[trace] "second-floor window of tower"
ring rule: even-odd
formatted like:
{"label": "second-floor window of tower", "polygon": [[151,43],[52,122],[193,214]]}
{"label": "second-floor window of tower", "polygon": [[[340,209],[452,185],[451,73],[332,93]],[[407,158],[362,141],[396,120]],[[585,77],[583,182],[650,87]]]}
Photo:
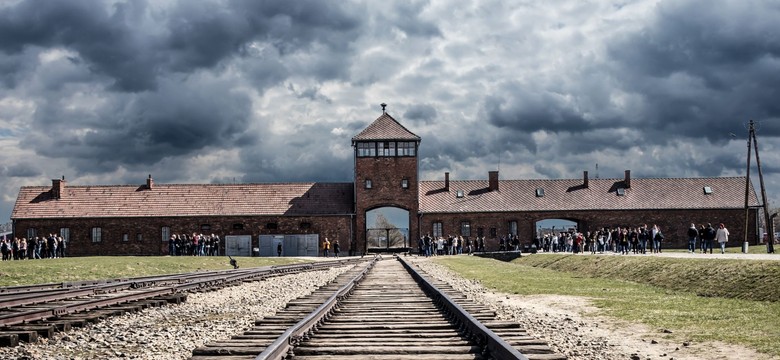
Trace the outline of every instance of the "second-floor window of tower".
{"label": "second-floor window of tower", "polygon": [[377,150],[378,156],[388,157],[392,157],[396,156],[396,142],[393,142],[388,141],[384,142],[378,142],[377,145]]}
{"label": "second-floor window of tower", "polygon": [[365,182],[365,188],[367,189],[371,189],[372,187],[372,180],[370,179],[366,179]]}
{"label": "second-floor window of tower", "polygon": [[401,183],[401,187],[404,189],[408,189],[409,187],[409,183],[408,179],[402,179]]}
{"label": "second-floor window of tower", "polygon": [[398,150],[397,151],[398,156],[415,156],[415,142],[398,142],[397,145]]}
{"label": "second-floor window of tower", "polygon": [[376,156],[376,150],[375,143],[371,142],[363,142],[361,143],[357,143],[357,153],[358,157],[371,157]]}

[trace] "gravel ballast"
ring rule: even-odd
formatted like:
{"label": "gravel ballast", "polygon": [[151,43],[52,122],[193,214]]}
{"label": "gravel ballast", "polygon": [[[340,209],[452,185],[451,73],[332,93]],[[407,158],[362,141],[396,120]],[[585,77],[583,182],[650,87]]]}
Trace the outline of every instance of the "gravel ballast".
{"label": "gravel ballast", "polygon": [[229,338],[251,327],[255,320],[274,314],[291,300],[309,294],[321,286],[326,284],[351,267],[347,266],[323,271],[317,271],[281,276],[262,281],[248,283],[211,292],[190,294],[185,303],[145,309],[136,313],[113,317],[97,323],[63,333],[56,333],[53,338],[40,340],[34,344],[23,343],[13,348],[0,348],[0,359],[153,359],[164,360],[189,358],[194,348],[213,341]]}

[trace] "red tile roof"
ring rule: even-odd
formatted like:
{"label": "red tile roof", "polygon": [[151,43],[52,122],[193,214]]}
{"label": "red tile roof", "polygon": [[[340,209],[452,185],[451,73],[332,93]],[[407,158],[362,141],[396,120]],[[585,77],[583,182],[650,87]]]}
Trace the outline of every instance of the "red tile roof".
{"label": "red tile roof", "polygon": [[[624,187],[624,179],[590,179],[588,188],[583,187],[583,179],[539,180],[500,180],[499,191],[488,192],[488,180],[450,181],[449,192],[444,191],[444,181],[421,181],[419,189],[420,213],[449,213],[527,211],[667,209],[687,209],[744,208],[745,177],[720,177],[718,178],[665,178],[631,179],[631,187],[625,190],[625,196],[618,196],[616,192],[618,187]],[[754,189],[751,184],[749,205],[755,206],[759,205]],[[536,188],[544,189],[544,197],[536,197]],[[703,189],[707,185],[714,191],[709,195],[705,195]],[[465,196],[461,199],[456,197],[457,190],[463,190]]]}
{"label": "red tile roof", "polygon": [[411,132],[399,123],[387,113],[383,113],[381,116],[352,139],[352,142],[366,140],[395,140],[420,141],[420,137]]}
{"label": "red tile roof", "polygon": [[53,199],[49,187],[21,187],[11,219],[50,218],[114,217],[217,216],[242,215],[328,215],[352,213],[353,197],[353,183],[270,183],[263,184],[155,184],[150,191],[145,185],[137,186],[76,186],[66,185],[63,196],[59,199]]}

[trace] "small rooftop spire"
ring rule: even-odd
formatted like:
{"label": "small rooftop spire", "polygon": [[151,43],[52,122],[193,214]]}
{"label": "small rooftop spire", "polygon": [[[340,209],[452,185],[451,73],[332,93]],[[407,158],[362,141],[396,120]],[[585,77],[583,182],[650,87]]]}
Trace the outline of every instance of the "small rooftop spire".
{"label": "small rooftop spire", "polygon": [[380,104],[382,108],[383,114],[387,112],[386,111],[385,109],[387,105],[386,103],[382,103]]}

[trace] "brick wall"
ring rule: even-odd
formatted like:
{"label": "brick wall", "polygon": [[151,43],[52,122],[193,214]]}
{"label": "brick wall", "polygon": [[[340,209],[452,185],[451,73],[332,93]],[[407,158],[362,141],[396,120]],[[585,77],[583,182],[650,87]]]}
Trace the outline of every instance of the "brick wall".
{"label": "brick wall", "polygon": [[[219,217],[128,218],[77,219],[39,220],[17,220],[15,224],[17,236],[26,236],[28,228],[35,228],[39,236],[46,236],[50,233],[59,234],[60,228],[69,228],[70,238],[67,254],[74,256],[119,255],[168,255],[168,240],[163,241],[161,234],[162,226],[170,227],[172,234],[213,233],[223,239],[227,235],[252,235],[252,247],[258,247],[258,235],[277,234],[319,234],[320,238],[327,237],[332,241],[338,239],[344,252],[348,251],[352,231],[353,231],[351,216],[274,216],[252,217]],[[102,242],[92,242],[91,231],[93,227],[101,227]],[[277,229],[266,228],[268,223],[276,223]],[[202,225],[208,225],[210,230],[201,230]],[[128,234],[128,241],[123,241],[124,233]],[[137,234],[141,234],[141,240],[137,240]]]}
{"label": "brick wall", "polygon": [[[417,157],[358,157],[356,161],[356,182],[355,186],[356,192],[356,241],[360,250],[366,249],[366,211],[380,207],[388,206],[399,207],[409,211],[409,233],[411,238],[415,237],[417,233],[418,192]],[[372,189],[365,189],[365,179],[370,179],[372,183]],[[403,179],[407,179],[409,185],[407,189],[402,188],[401,183]]]}
{"label": "brick wall", "polygon": [[[518,234],[523,244],[530,244],[535,236],[536,222],[547,219],[567,219],[578,224],[578,229],[583,232],[597,230],[602,227],[652,225],[657,224],[665,235],[667,248],[687,248],[686,232],[691,223],[700,224],[712,223],[714,227],[722,221],[730,231],[730,246],[741,245],[745,237],[745,209],[733,210],[648,210],[540,212],[440,214],[423,214],[420,219],[420,227],[423,234],[432,232],[433,222],[441,222],[444,235],[461,235],[461,225],[465,220],[470,224],[472,240],[476,237],[481,227],[486,241],[486,250],[491,251],[498,250],[498,238],[509,234],[509,221],[517,221]],[[748,222],[748,239],[751,244],[755,244],[757,231],[756,222],[757,211],[750,210]],[[491,228],[495,228],[495,236],[491,236]]]}

